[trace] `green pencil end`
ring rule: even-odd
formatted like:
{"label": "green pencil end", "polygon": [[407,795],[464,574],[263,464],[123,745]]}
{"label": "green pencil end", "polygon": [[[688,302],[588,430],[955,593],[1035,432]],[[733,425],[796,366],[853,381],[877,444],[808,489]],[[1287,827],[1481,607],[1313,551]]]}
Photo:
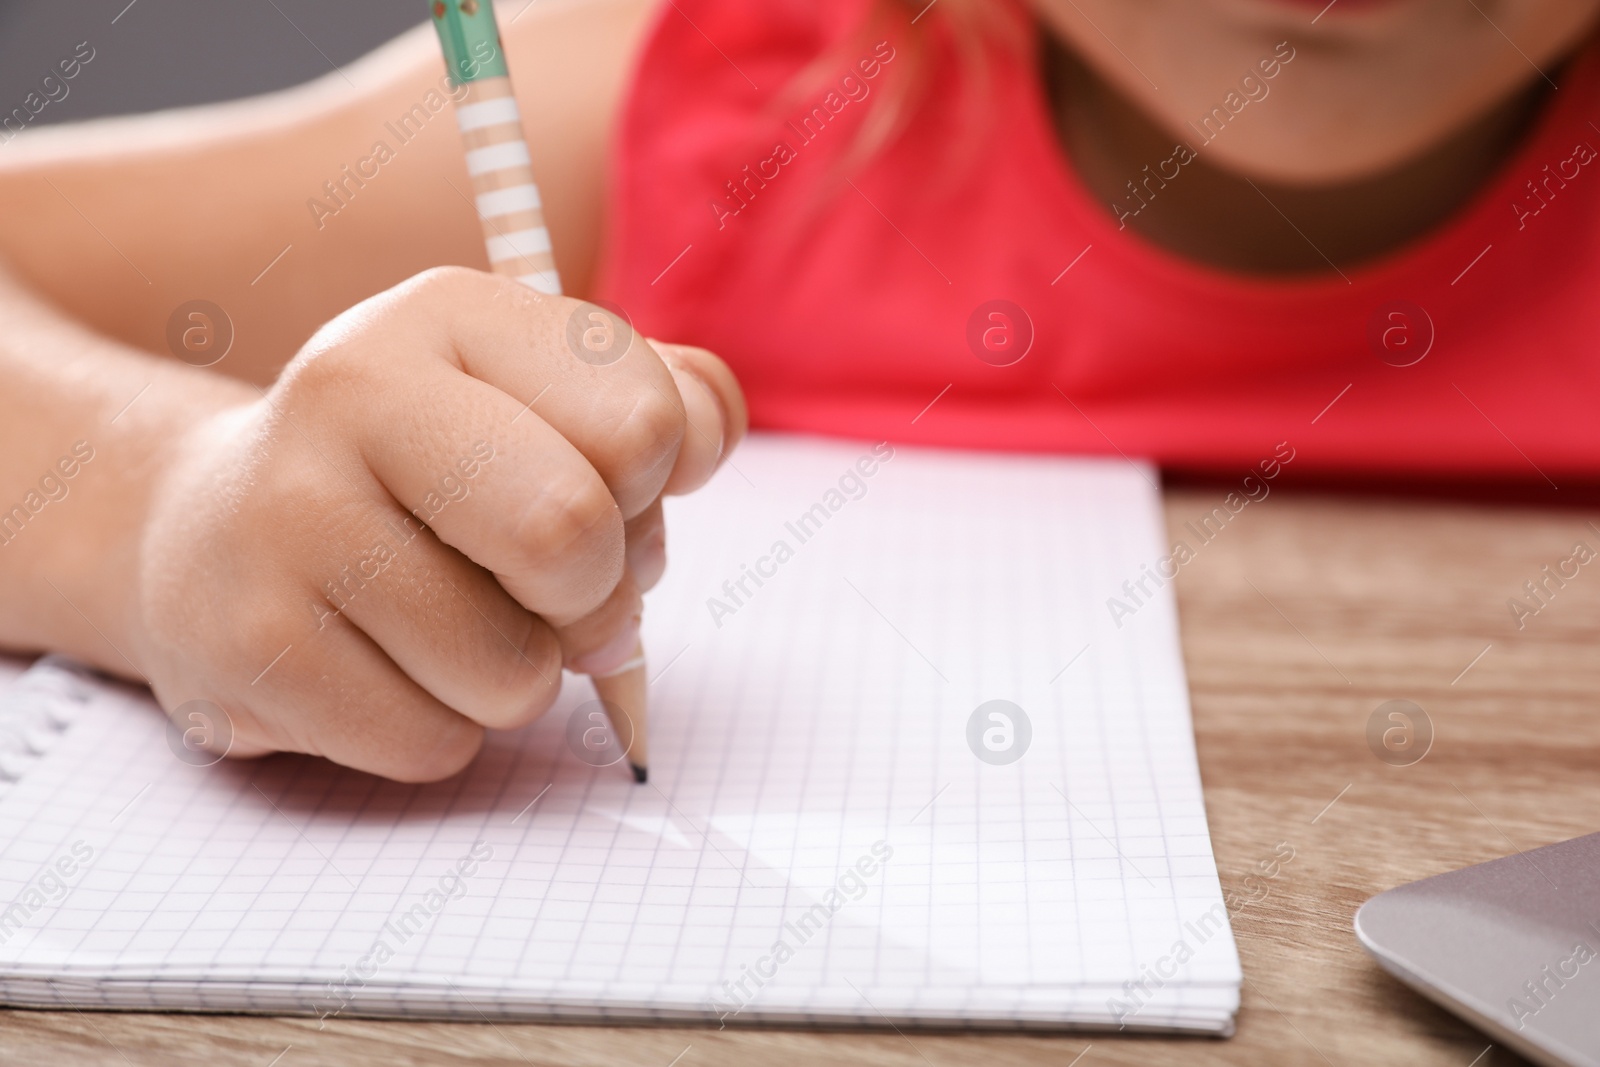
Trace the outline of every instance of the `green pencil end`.
{"label": "green pencil end", "polygon": [[452,84],[458,85],[488,78],[509,76],[494,14],[492,0],[430,0],[430,14],[439,37]]}

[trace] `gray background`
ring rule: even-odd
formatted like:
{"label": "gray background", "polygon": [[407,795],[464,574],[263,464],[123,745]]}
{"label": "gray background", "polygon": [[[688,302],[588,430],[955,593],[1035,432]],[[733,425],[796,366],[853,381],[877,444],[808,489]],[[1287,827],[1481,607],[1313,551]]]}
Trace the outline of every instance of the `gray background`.
{"label": "gray background", "polygon": [[427,0],[136,0],[130,7],[127,0],[0,0],[0,114],[9,114],[79,42],[88,41],[96,55],[69,84],[68,96],[46,106],[33,123],[57,122],[235,98],[295,84],[323,75],[427,19]]}

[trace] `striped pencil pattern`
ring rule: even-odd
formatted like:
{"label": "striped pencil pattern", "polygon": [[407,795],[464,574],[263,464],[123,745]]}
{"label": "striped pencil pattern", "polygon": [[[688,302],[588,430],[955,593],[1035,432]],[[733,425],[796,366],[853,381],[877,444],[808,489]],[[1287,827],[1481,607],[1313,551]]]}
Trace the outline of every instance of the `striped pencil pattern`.
{"label": "striped pencil pattern", "polygon": [[544,293],[560,294],[561,286],[537,188],[504,53],[490,0],[432,0],[430,8],[453,85],[467,89],[455,107],[477,210],[492,270]]}
{"label": "striped pencil pattern", "polygon": [[492,269],[543,293],[560,294],[561,287],[539,193],[531,170],[529,152],[522,133],[519,113],[508,77],[490,77],[468,82],[468,96],[456,107],[457,122],[465,144],[468,171]]}

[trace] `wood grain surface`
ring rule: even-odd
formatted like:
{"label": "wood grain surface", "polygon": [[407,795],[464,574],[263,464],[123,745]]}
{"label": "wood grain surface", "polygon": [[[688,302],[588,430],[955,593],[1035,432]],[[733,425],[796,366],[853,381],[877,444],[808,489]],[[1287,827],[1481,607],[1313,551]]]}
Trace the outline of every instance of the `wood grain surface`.
{"label": "wood grain surface", "polygon": [[[783,1064],[1024,1065],[1400,1064],[1481,1067],[1522,1061],[1385,976],[1360,948],[1350,930],[1353,911],[1370,895],[1399,883],[1595,830],[1600,819],[1600,562],[1586,566],[1519,628],[1506,602],[1581,541],[1600,549],[1600,512],[1277,492],[1243,511],[1181,571],[1177,586],[1209,816],[1224,888],[1245,900],[1232,915],[1246,978],[1237,1035],[1230,1040],[1139,1038],[1093,1033],[1052,1036],[422,1023],[215,1016],[0,1012],[0,1062],[54,1065],[198,1064],[267,1067],[534,1064],[767,1067]],[[1366,725],[1375,708],[1390,699],[1409,699],[1424,708],[1436,735],[1426,757],[1408,767],[1383,760],[1369,745]],[[1226,487],[1191,487],[1166,493],[1171,534],[1217,505]],[[1294,856],[1267,879],[1257,867],[1285,842]]]}

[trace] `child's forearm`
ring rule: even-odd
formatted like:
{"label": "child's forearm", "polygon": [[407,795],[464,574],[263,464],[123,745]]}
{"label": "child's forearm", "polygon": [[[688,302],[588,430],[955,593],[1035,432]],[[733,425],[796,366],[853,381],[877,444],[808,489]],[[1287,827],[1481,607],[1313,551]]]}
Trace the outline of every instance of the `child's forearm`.
{"label": "child's forearm", "polygon": [[[7,204],[0,253],[20,278],[62,309],[110,336],[152,351],[166,350],[169,319],[179,304],[202,298],[220,306],[234,324],[235,346],[217,370],[265,383],[320,324],[354,303],[427,267],[447,263],[484,266],[482,246],[441,60],[429,26],[423,25],[374,53],[307,86],[236,103],[31,131],[0,147],[0,202]],[[610,123],[645,5],[641,0],[568,0],[501,19],[562,275],[575,293],[585,291],[598,239],[604,157]]]}
{"label": "child's forearm", "polygon": [[68,320],[0,272],[0,552],[0,648],[17,652],[62,651],[121,675],[136,676],[128,640],[139,537],[156,477],[164,465],[164,454],[186,426],[228,404],[253,399],[255,390],[222,377],[133,351],[97,335]]}
{"label": "child's forearm", "polygon": [[[266,381],[318,324],[368,293],[456,250],[437,242],[450,225],[416,225],[385,240],[379,230],[401,183],[370,182],[346,216],[329,219],[320,231],[310,223],[306,200],[327,195],[322,181],[338,177],[369,118],[427,78],[409,41],[403,40],[349,68],[356,90],[336,75],[287,92],[230,104],[28,132],[0,149],[0,198],[9,205],[0,250],[18,276],[68,313],[106,334],[151,351],[165,351],[167,317],[180,304],[199,297],[222,307],[233,323],[237,342],[220,370]],[[394,166],[423,171],[438,137],[423,137]],[[286,247],[282,260],[262,273]]]}

